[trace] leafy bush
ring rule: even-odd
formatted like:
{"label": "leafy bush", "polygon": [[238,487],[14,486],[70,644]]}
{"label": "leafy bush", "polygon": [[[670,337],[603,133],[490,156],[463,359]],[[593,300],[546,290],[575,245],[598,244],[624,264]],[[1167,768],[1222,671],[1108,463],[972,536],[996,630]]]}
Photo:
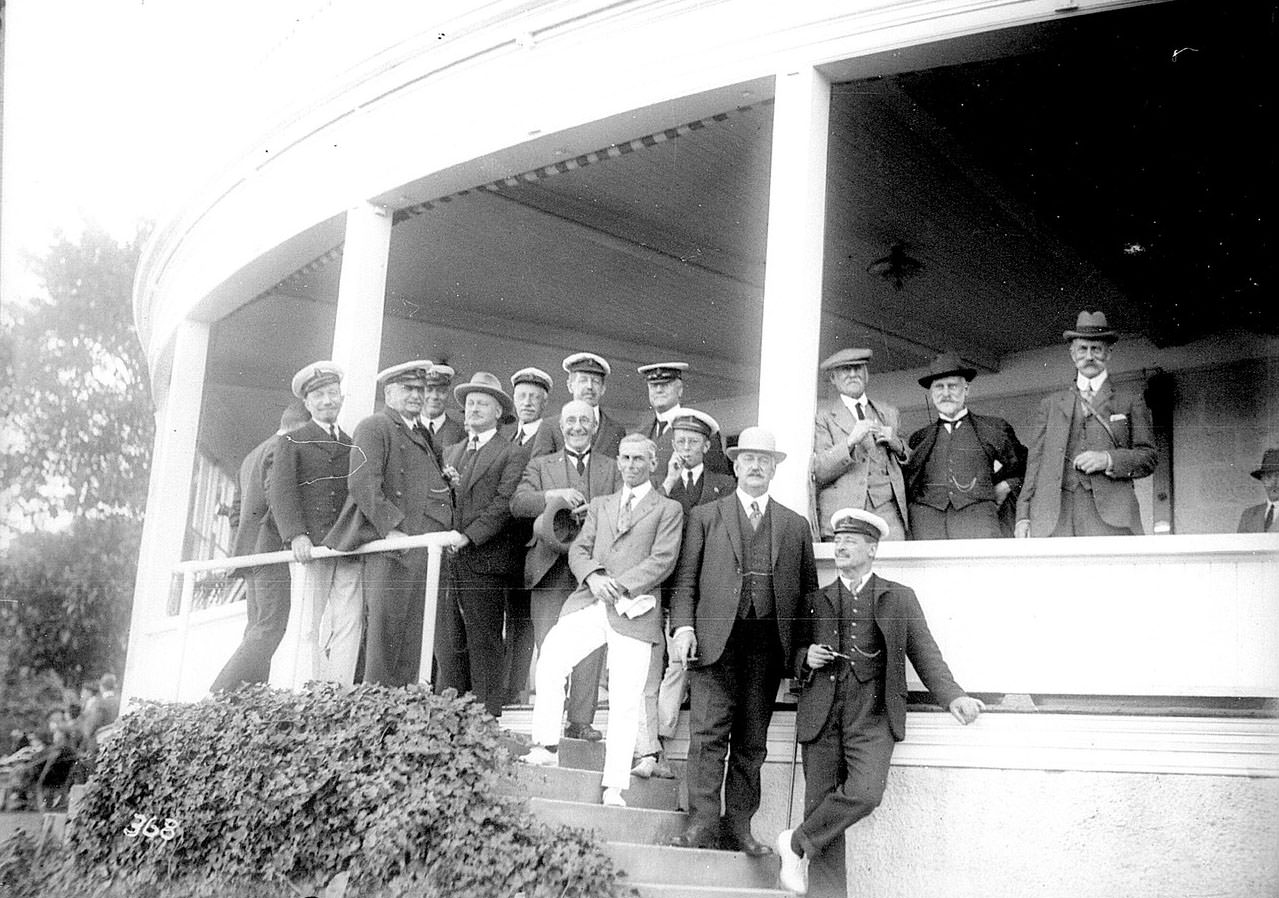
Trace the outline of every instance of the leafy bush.
{"label": "leafy bush", "polygon": [[[68,830],[66,858],[42,895],[128,895],[132,898],[319,894],[324,884],[343,871],[350,873],[348,896],[523,896],[527,898],[606,898],[630,893],[588,834],[568,827],[550,827],[533,819],[520,800],[502,794],[511,765],[495,721],[469,698],[432,695],[421,688],[351,687],[315,683],[300,693],[255,687],[192,704],[148,703],[122,719],[120,730],[104,745],[97,771]],[[135,815],[156,818],[149,837],[136,833]],[[180,829],[170,840],[155,831],[173,820]]]}

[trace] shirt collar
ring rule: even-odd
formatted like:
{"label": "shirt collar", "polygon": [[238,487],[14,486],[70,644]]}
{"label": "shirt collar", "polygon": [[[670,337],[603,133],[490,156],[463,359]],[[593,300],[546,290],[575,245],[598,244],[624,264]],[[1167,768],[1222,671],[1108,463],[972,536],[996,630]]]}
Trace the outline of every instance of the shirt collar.
{"label": "shirt collar", "polygon": [[944,422],[953,423],[963,420],[968,414],[968,408],[963,408],[960,413],[952,418],[949,418],[939,413],[939,419]]}
{"label": "shirt collar", "polygon": [[682,410],[682,406],[678,403],[664,412],[655,414],[656,419],[664,423],[671,423],[676,415]]}
{"label": "shirt collar", "polygon": [[446,421],[446,414],[442,413],[434,418],[428,418],[422,415],[420,419],[424,426],[428,428],[433,432],[437,431]]}
{"label": "shirt collar", "polygon": [[[704,469],[704,463],[700,463],[692,469],[683,469],[689,472],[689,478],[690,482],[694,482],[700,478]],[[683,475],[681,473],[681,479],[683,479]]]}
{"label": "shirt collar", "polygon": [[758,503],[761,515],[767,512],[768,504],[770,498],[768,492],[759,497],[752,497],[741,489],[737,488],[736,494],[744,513],[749,514],[751,502]]}
{"label": "shirt collar", "polygon": [[634,487],[622,486],[621,504],[625,504],[628,496],[633,496],[633,501],[632,506],[636,505],[645,498],[652,487],[651,481],[646,480]]}
{"label": "shirt collar", "polygon": [[424,421],[419,418],[411,418],[402,414],[399,415],[409,429],[412,430],[420,424],[426,426]]}
{"label": "shirt collar", "polygon": [[525,423],[517,422],[517,430],[521,430],[526,436],[531,436],[537,433],[543,420],[541,417],[533,421]]}
{"label": "shirt collar", "polygon": [[861,406],[863,413],[869,411],[869,400],[864,392],[859,398],[853,399],[844,394],[840,394],[840,398],[848,410],[856,416],[856,406]]}
{"label": "shirt collar", "polygon": [[496,427],[479,434],[474,434],[468,433],[468,444],[472,437],[478,437],[478,447],[483,447],[494,437],[497,432]]}
{"label": "shirt collar", "polygon": [[1087,378],[1081,373],[1077,374],[1076,383],[1077,389],[1082,390],[1090,387],[1094,393],[1099,390],[1101,386],[1106,380],[1108,376],[1108,370],[1104,370],[1099,374],[1092,378]]}
{"label": "shirt collar", "polygon": [[873,571],[869,571],[855,584],[851,581],[844,578],[840,574],[840,579],[845,587],[851,593],[856,594],[862,590],[872,575]]}

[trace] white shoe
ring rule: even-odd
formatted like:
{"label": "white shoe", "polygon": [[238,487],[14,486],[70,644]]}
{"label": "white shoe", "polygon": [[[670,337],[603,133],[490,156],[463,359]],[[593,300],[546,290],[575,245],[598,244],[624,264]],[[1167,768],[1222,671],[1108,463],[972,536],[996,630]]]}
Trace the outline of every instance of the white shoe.
{"label": "white shoe", "polygon": [[639,759],[630,771],[632,775],[645,779],[652,777],[656,771],[657,763],[657,759],[651,755],[645,755]]}
{"label": "white shoe", "polygon": [[791,847],[791,839],[795,829],[789,829],[780,833],[777,838],[776,847],[777,853],[781,861],[780,880],[782,887],[789,890],[798,895],[806,895],[808,886],[808,859],[797,854]]}
{"label": "white shoe", "polygon": [[543,746],[539,745],[534,745],[527,754],[521,756],[519,760],[523,763],[531,766],[544,767],[554,767],[558,766],[558,759],[556,754],[551,752]]}
{"label": "white shoe", "polygon": [[627,803],[622,796],[620,789],[612,788],[606,788],[603,793],[602,802],[603,806],[616,807],[627,807]]}

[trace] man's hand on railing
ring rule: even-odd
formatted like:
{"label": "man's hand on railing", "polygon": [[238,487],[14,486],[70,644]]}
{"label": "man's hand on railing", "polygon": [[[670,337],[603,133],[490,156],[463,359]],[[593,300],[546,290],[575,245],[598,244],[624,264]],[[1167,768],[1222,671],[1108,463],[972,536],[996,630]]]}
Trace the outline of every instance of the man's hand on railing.
{"label": "man's hand on railing", "polygon": [[1016,522],[1014,534],[1015,538],[1028,538],[1030,530],[1030,519],[1021,519]]}
{"label": "man's hand on railing", "polygon": [[953,700],[949,705],[949,712],[960,722],[966,725],[976,721],[982,711],[986,710],[985,704],[979,699],[964,695]]}
{"label": "man's hand on railing", "polygon": [[302,534],[293,538],[290,545],[295,561],[304,564],[311,561],[313,544],[308,535]]}
{"label": "man's hand on railing", "polygon": [[392,539],[407,538],[409,535],[397,529],[393,529],[387,533],[386,539]]}
{"label": "man's hand on railing", "polygon": [[450,552],[455,553],[469,545],[471,540],[464,534],[455,530],[447,532],[446,536],[449,540],[446,544]]}

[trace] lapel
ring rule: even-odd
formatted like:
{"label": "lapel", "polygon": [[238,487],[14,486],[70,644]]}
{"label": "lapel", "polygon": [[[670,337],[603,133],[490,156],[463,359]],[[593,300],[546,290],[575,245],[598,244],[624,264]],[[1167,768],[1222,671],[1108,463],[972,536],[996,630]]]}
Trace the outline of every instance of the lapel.
{"label": "lapel", "polygon": [[[503,445],[496,434],[478,450],[470,471],[462,485],[463,491],[469,491],[497,460],[498,456],[502,454]],[[466,442],[458,444],[465,450]]]}
{"label": "lapel", "polygon": [[775,570],[779,558],[783,533],[784,517],[779,513],[780,507],[774,498],[770,497],[768,509],[768,514],[771,518],[770,530],[771,548],[771,566]]}
{"label": "lapel", "polygon": [[1073,383],[1066,390],[1059,394],[1055,404],[1058,412],[1067,425],[1071,422],[1075,408],[1079,403],[1079,396],[1078,391]]}
{"label": "lapel", "polygon": [[387,406],[384,411],[395,426],[405,433],[411,441],[429,453],[431,452],[430,447],[422,433],[416,428],[412,428],[408,427],[399,412]]}
{"label": "lapel", "polygon": [[867,584],[867,589],[871,590],[873,601],[872,605],[874,618],[884,637],[887,648],[891,651],[891,629],[888,625],[890,615],[884,605],[888,589],[885,581],[876,574],[872,572],[871,579]]}
{"label": "lapel", "polygon": [[849,434],[857,421],[854,416],[840,397],[836,397],[830,408],[830,415],[833,422],[842,430],[845,435]]}
{"label": "lapel", "polygon": [[620,508],[620,493],[615,493],[606,496],[602,504],[602,523],[597,522],[597,529],[602,529],[607,536],[607,540],[601,540],[597,537],[596,546],[610,546],[617,540],[618,536],[616,528],[617,518]]}
{"label": "lapel", "polygon": [[1094,395],[1092,403],[1094,409],[1102,421],[1108,421],[1109,415],[1112,409],[1114,394],[1111,384],[1111,379],[1109,375]]}
{"label": "lapel", "polygon": [[837,620],[840,620],[842,611],[839,598],[840,580],[837,573],[836,579],[826,587],[820,591],[828,606],[829,612],[828,616]]}
{"label": "lapel", "polygon": [[743,557],[743,542],[739,519],[739,505],[737,496],[735,492],[718,502],[718,510],[730,538],[730,543],[739,565]]}
{"label": "lapel", "polygon": [[330,432],[313,418],[308,422],[306,438],[314,441],[331,457],[344,453],[349,451],[350,437],[339,427],[337,431],[339,440],[335,443]]}
{"label": "lapel", "polygon": [[633,531],[638,523],[646,516],[656,508],[658,503],[658,491],[654,488],[650,488],[646,496],[633,506],[631,514],[631,531]]}

